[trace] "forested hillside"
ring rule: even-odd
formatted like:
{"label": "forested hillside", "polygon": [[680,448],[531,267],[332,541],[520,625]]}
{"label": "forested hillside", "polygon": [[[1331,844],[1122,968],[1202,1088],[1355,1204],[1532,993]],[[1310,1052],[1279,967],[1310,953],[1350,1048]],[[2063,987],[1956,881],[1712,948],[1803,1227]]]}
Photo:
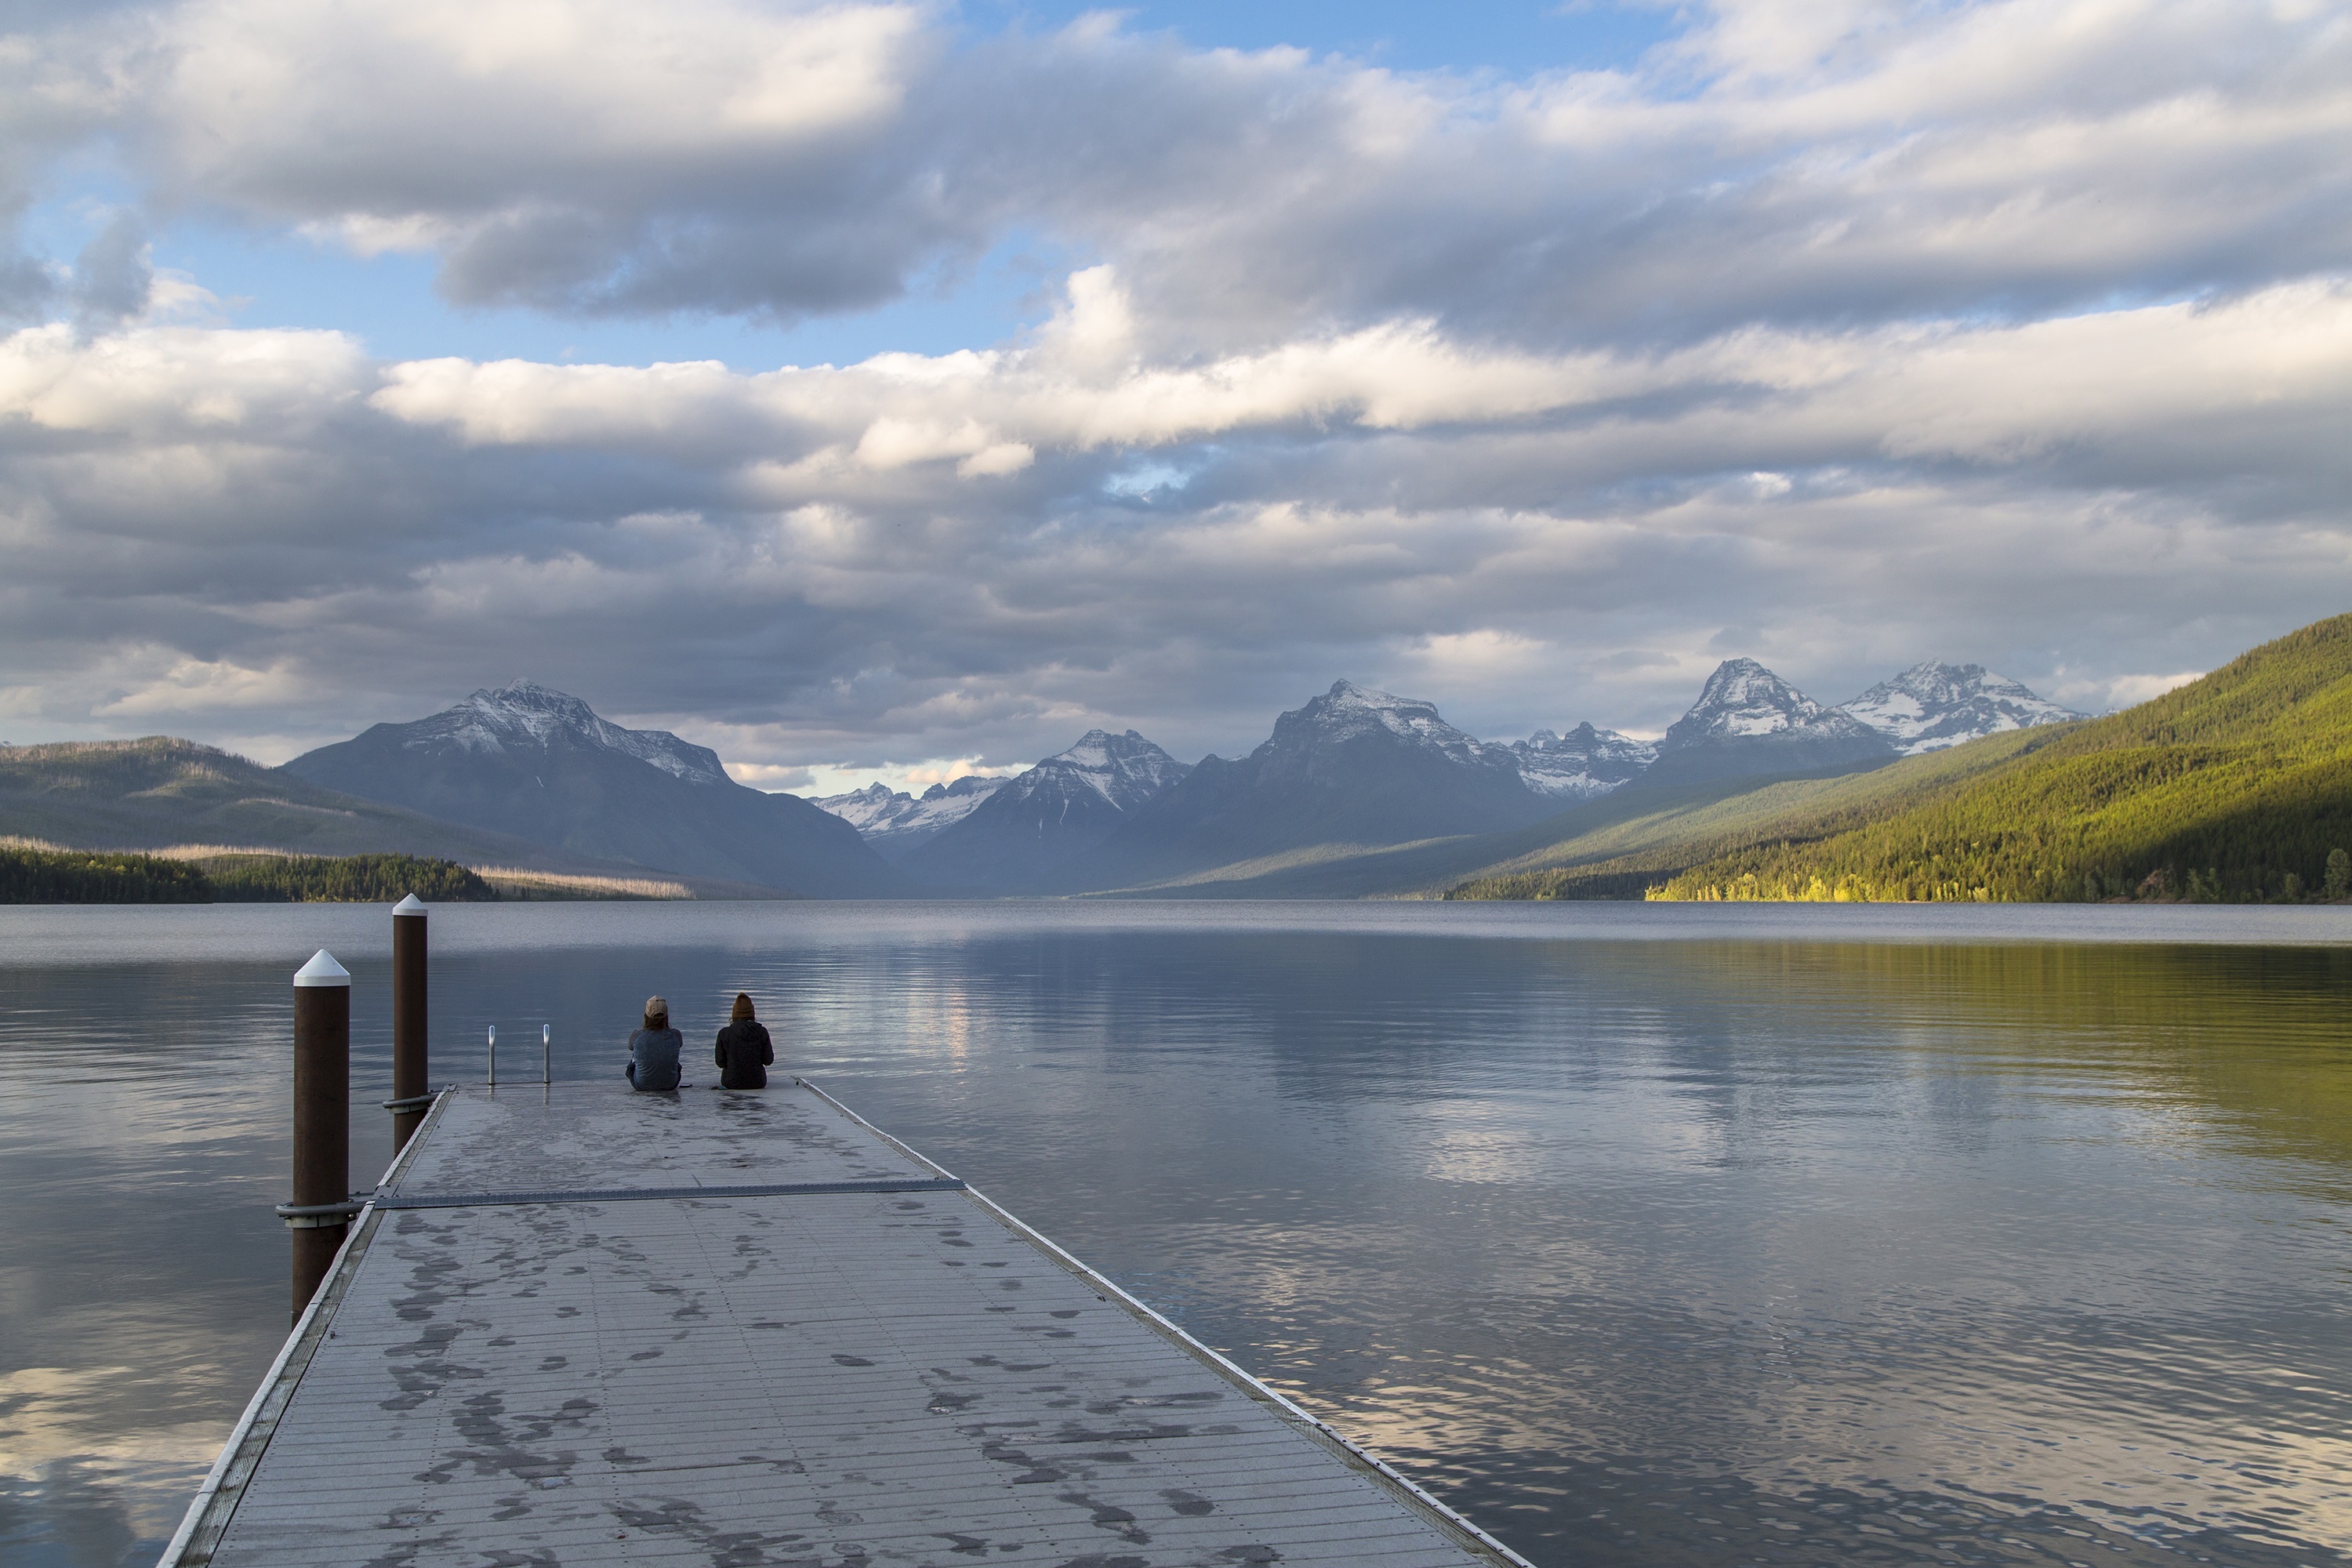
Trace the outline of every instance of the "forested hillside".
{"label": "forested hillside", "polygon": [[[1701,900],[2064,900],[2124,897],[2291,901],[2352,892],[2352,616],[2319,623],[2258,648],[2196,682],[2120,714],[2032,736],[1994,767],[1929,779],[1844,809],[1803,811],[1746,832],[1673,845],[1620,859],[1486,879],[1454,889],[1454,897],[1632,897]],[[2009,738],[1996,737],[1948,753],[1955,761]],[[1907,781],[1890,769],[1881,786]]]}
{"label": "forested hillside", "polygon": [[500,895],[473,870],[448,861],[394,854],[323,857],[231,854],[204,858],[70,850],[0,845],[0,903],[393,902],[412,892],[430,902],[488,901]]}
{"label": "forested hillside", "polygon": [[217,902],[394,902],[411,893],[429,903],[494,900],[499,894],[472,869],[447,860],[383,853],[336,857],[283,856],[225,856],[208,858],[203,865]]}
{"label": "forested hillside", "polygon": [[0,904],[101,903],[185,903],[212,901],[212,889],[202,869],[184,862],[136,853],[111,853],[0,847]]}

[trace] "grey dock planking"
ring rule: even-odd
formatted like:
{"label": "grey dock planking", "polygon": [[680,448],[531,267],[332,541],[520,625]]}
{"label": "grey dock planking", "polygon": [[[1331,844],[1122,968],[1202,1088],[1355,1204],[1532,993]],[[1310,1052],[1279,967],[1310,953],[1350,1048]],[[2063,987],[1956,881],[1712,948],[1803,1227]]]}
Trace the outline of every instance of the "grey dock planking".
{"label": "grey dock planking", "polygon": [[669,1097],[590,1085],[445,1093],[391,1173],[236,1431],[163,1559],[163,1565],[509,1568],[615,1563],[835,1565],[1020,1563],[1066,1568],[1231,1568],[1237,1564],[1525,1564],[1517,1557],[929,1163],[808,1085],[791,1081],[754,1094],[689,1089]]}

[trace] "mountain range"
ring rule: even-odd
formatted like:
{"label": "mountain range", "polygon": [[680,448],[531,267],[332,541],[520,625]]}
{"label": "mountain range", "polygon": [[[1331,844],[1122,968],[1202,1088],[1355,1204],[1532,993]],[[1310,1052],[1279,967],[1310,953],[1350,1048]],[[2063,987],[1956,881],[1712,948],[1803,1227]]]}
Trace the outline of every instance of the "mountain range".
{"label": "mountain range", "polygon": [[1267,742],[1236,761],[1211,755],[1190,769],[1138,733],[1090,732],[1070,750],[1009,781],[963,778],[916,798],[877,786],[814,803],[852,821],[920,884],[940,891],[986,894],[1196,889],[1237,891],[1300,868],[1426,841],[1456,840],[1518,829],[1632,786],[1656,790],[1769,778],[1848,774],[1985,734],[2079,717],[1976,665],[1921,664],[1838,708],[1825,708],[1753,659],[1731,658],[1710,674],[1693,707],[1654,743],[1586,723],[1507,743],[1483,742],[1446,722],[1433,704],[1344,681],[1276,721]]}
{"label": "mountain range", "polygon": [[919,797],[907,791],[895,791],[878,782],[862,790],[812,799],[810,803],[847,821],[885,859],[894,862],[965,816],[1009,780],[1004,777],[971,774],[959,777],[950,784],[932,784]]}
{"label": "mountain range", "polygon": [[968,775],[914,795],[877,785],[812,802],[736,784],[715,752],[672,733],[612,724],[579,699],[520,679],[413,721],[387,722],[272,769],[168,738],[88,746],[0,748],[0,832],[93,848],[226,843],[319,853],[385,849],[608,876],[654,871],[696,879],[719,897],[769,889],[816,898],[1122,893],[1164,896],[1349,896],[1420,890],[1544,860],[1568,843],[1625,843],[1626,825],[1729,810],[1714,803],[1783,781],[1848,777],[1927,752],[1975,753],[1969,742],[2076,717],[1980,667],[1921,664],[1838,708],[1824,708],[1752,659],[1729,659],[1711,673],[1692,708],[1655,742],[1585,723],[1510,742],[1485,742],[1447,722],[1433,704],[1343,681],[1276,720],[1270,738],[1242,757],[1186,763],[1136,731],[1098,730],[1013,778]]}
{"label": "mountain range", "polygon": [[2031,693],[1991,692],[2018,723],[2009,731],[1948,744],[1933,721],[1917,723],[1909,758],[1867,773],[1750,788],[1658,811],[1620,796],[1634,812],[1570,814],[1548,826],[1558,837],[1455,885],[1448,896],[1473,898],[1647,898],[1718,900],[2076,901],[2133,900],[2291,903],[2352,897],[2352,615],[2309,625],[2154,700],[2104,718],[2063,726],[2032,724]]}
{"label": "mountain range", "polygon": [[1244,757],[1230,762],[1212,754],[1161,794],[1136,806],[1114,833],[1063,868],[1054,885],[1065,892],[1143,887],[1195,877],[1210,869],[1328,845],[1382,845],[1520,826],[1559,810],[1556,798],[1528,787],[1511,748],[1481,742],[1445,722],[1432,704],[1370,690],[1343,680],[1301,708],[1278,716],[1271,738]]}

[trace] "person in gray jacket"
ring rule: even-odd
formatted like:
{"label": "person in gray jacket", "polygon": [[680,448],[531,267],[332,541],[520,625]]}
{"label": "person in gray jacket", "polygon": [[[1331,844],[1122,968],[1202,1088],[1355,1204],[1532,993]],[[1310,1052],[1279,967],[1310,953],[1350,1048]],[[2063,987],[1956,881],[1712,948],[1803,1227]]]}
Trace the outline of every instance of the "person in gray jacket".
{"label": "person in gray jacket", "polygon": [[667,1000],[656,994],[646,1000],[642,1026],[629,1038],[630,1060],[625,1073],[634,1089],[642,1091],[676,1090],[681,1080],[682,1034],[670,1026]]}

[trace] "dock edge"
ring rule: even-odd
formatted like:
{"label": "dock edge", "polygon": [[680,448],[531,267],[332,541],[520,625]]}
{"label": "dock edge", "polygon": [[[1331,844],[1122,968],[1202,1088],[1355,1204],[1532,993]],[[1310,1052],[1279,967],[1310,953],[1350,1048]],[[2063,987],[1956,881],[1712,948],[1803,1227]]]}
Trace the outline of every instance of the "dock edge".
{"label": "dock edge", "polygon": [[329,1327],[329,1323],[382,1218],[377,1198],[389,1192],[450,1099],[451,1089],[440,1090],[416,1130],[387,1168],[374,1193],[353,1221],[323,1283],[293,1328],[232,1431],[158,1562],[158,1568],[205,1568],[226,1530],[283,1414]]}
{"label": "dock edge", "polygon": [[[1369,1475],[1444,1535],[1452,1536],[1472,1552],[1514,1568],[1537,1566],[1433,1495],[1411,1479],[1170,1320],[966,1182],[963,1194],[1106,1300],[1117,1303],[1149,1328],[1211,1368],[1334,1455],[1351,1470]],[[810,1080],[795,1076],[794,1081],[915,1163],[946,1179],[960,1179],[924,1154],[870,1121]]]}

